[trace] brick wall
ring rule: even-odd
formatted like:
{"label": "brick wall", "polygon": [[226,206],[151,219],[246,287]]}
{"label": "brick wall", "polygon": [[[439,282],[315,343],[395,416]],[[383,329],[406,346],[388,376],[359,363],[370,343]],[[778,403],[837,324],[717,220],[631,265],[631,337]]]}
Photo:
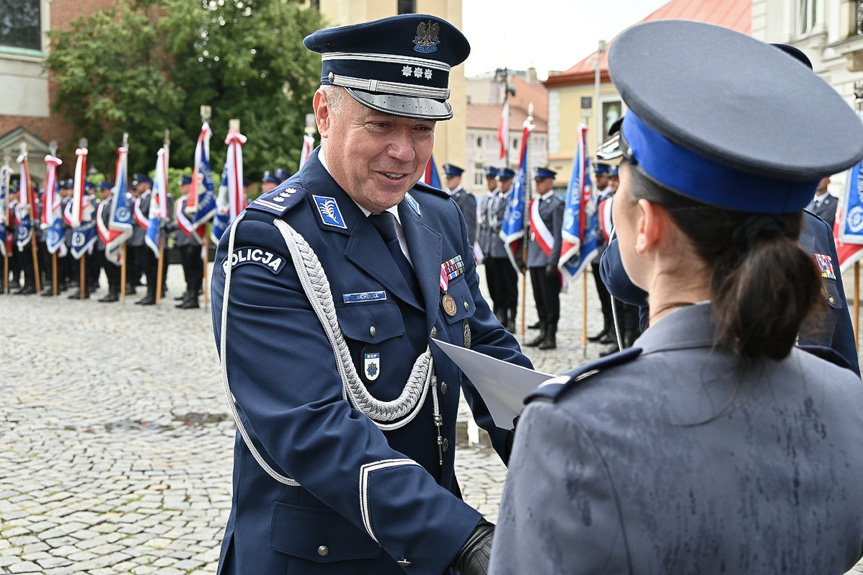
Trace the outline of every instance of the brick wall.
{"label": "brick wall", "polygon": [[[60,152],[74,150],[78,137],[86,136],[74,134],[71,126],[58,117],[53,115],[49,118],[43,118],[0,115],[0,137],[21,126],[46,142],[53,140],[58,142]],[[72,20],[89,14],[100,9],[111,8],[113,0],[53,0],[49,3],[42,2],[43,9],[50,6],[50,14],[51,30],[65,30],[70,29]],[[56,84],[49,77],[49,100],[53,102],[56,92]]]}

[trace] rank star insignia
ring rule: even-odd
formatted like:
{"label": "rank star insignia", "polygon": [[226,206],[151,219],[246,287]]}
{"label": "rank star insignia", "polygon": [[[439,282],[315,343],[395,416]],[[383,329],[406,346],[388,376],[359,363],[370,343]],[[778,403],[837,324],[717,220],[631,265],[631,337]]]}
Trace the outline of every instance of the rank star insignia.
{"label": "rank star insignia", "polygon": [[412,67],[410,66],[403,66],[402,71],[403,76],[408,77],[412,76]]}
{"label": "rank star insignia", "polygon": [[423,76],[423,68],[419,67],[416,67],[414,70],[414,77],[419,78]]}
{"label": "rank star insignia", "polygon": [[426,69],[424,73],[424,76],[426,80],[430,80],[432,77],[432,70],[430,69]]}

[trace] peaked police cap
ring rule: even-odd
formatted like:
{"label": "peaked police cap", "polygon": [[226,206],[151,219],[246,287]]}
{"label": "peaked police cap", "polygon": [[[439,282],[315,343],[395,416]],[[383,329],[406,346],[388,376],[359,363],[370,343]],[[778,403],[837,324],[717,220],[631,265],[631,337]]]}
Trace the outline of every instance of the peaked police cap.
{"label": "peaked police cap", "polygon": [[710,205],[756,213],[784,213],[802,210],[811,199],[819,179],[849,168],[863,158],[863,124],[835,90],[796,59],[773,46],[719,26],[679,20],[642,23],[624,31],[609,48],[609,72],[629,110],[623,120],[620,137],[624,155],[655,181],[681,194]]}
{"label": "peaked police cap", "polygon": [[448,80],[451,68],[463,62],[470,53],[470,45],[462,33],[450,23],[435,16],[420,14],[406,14],[369,22],[320,30],[304,38],[304,45],[310,50],[322,54],[322,85],[343,86],[355,100],[372,109],[393,115],[426,120],[448,120],[454,113],[448,101],[450,94]]}

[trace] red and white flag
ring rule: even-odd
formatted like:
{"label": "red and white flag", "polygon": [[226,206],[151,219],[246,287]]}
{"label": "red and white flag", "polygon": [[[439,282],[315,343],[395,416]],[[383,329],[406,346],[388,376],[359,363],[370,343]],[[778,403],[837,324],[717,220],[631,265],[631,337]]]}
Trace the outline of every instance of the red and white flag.
{"label": "red and white flag", "polygon": [[499,154],[499,158],[503,159],[507,157],[509,130],[509,104],[507,98],[502,109],[498,130]]}
{"label": "red and white flag", "polygon": [[306,134],[303,138],[303,143],[299,165],[300,169],[305,164],[309,157],[314,147],[314,140],[313,136]]}

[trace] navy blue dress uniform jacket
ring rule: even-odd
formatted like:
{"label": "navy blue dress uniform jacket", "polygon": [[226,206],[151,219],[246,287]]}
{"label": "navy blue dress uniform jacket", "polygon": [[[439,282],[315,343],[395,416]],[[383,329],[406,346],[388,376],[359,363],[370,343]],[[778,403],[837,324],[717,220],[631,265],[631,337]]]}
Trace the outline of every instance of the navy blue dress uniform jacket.
{"label": "navy blue dress uniform jacket", "polygon": [[460,186],[450,195],[459,206],[462,211],[466,223],[468,239],[472,247],[477,240],[477,204],[476,197],[470,192]]}
{"label": "navy blue dress uniform jacket", "polygon": [[759,360],[747,371],[726,346],[716,346],[709,303],[675,310],[645,332],[631,349],[573,371],[567,384],[542,386],[519,420],[495,534],[490,575],[711,574],[799,574],[840,575],[855,566],[863,548],[863,460],[858,453],[863,432],[863,387],[853,373],[796,348],[783,361]]}
{"label": "navy blue dress uniform jacket", "polygon": [[[822,356],[822,351],[829,350],[839,355],[842,362],[860,376],[860,370],[855,336],[846,299],[831,225],[804,209],[803,225],[797,244],[808,253],[829,257],[834,277],[824,277],[827,273],[822,273],[822,281],[825,304],[818,313],[814,313],[801,327],[797,344],[812,352]],[[642,328],[646,330],[647,301],[645,292],[633,284],[626,274],[620,259],[618,244],[615,238],[602,255],[600,273],[603,281],[615,298],[640,307]]]}
{"label": "navy blue dress uniform jacket", "polygon": [[[445,443],[441,467],[430,391],[416,419],[401,429],[384,432],[342,398],[342,384],[331,347],[303,291],[284,240],[273,221],[280,218],[304,236],[326,271],[340,326],[358,371],[362,370],[361,352],[373,344],[380,353],[380,376],[367,387],[376,398],[389,401],[400,395],[417,356],[427,348],[431,336],[461,346],[468,335],[473,350],[529,367],[513,336],[500,326],[482,298],[463,217],[457,205],[444,192],[419,184],[397,208],[423,298],[413,295],[376,229],[324,168],[315,152],[299,173],[250,205],[237,226],[227,320],[227,371],[239,413],[258,450],[274,469],[300,482],[301,488],[278,483],[264,472],[238,434],[236,439],[232,507],[222,546],[220,574],[377,574],[412,573],[434,575],[443,574],[480,519],[480,514],[461,500],[453,469],[459,389],[463,388],[479,425],[488,430],[495,448],[505,457],[506,431],[493,427],[490,415],[471,383],[439,350],[433,348]],[[225,233],[218,249],[212,287],[214,328],[219,342],[228,239]],[[450,281],[447,292],[457,303],[452,317],[442,310],[441,264],[461,256],[465,272]],[[274,209],[279,199],[292,207]]]}

